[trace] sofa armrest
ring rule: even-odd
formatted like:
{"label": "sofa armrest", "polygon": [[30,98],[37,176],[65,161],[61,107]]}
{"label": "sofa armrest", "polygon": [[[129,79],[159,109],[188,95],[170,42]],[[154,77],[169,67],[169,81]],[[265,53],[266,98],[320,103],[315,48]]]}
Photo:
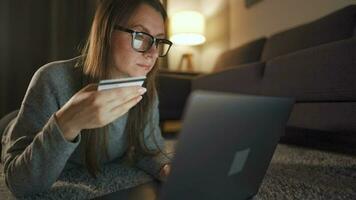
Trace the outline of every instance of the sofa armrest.
{"label": "sofa armrest", "polygon": [[160,119],[161,121],[168,120],[177,120],[181,118],[185,103],[191,91],[191,83],[194,76],[175,75],[159,74],[157,78],[158,83],[158,87],[159,105]]}
{"label": "sofa armrest", "polygon": [[204,74],[202,72],[188,71],[171,70],[164,69],[160,69],[159,72],[159,74],[166,75],[177,75],[188,76],[192,77]]}
{"label": "sofa armrest", "polygon": [[356,38],[346,39],[302,50],[272,59],[267,61],[262,83],[262,90],[264,94],[283,96],[294,96],[298,102],[314,102],[337,101],[356,101]]}
{"label": "sofa armrest", "polygon": [[260,85],[265,64],[260,62],[255,62],[257,63],[253,63],[241,65],[211,74],[199,76],[193,80],[192,85],[192,90],[211,90],[218,91],[233,92],[251,94],[260,94]]}

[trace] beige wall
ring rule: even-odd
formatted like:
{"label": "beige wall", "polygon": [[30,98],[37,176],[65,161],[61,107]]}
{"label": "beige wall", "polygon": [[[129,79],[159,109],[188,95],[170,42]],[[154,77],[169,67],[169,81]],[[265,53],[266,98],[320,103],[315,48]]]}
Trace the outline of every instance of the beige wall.
{"label": "beige wall", "polygon": [[[193,55],[193,61],[194,65],[199,66],[200,66],[200,48],[194,47],[189,47],[173,45],[168,55],[168,61],[170,70],[171,69],[177,69],[181,57],[183,53],[192,53]],[[200,0],[168,0],[167,10],[168,12],[169,17],[173,15],[173,14],[182,10],[194,10],[200,12],[201,12],[201,7]]]}
{"label": "beige wall", "polygon": [[202,4],[203,12],[206,17],[206,39],[207,39],[206,43],[202,46],[201,51],[201,58],[200,71],[207,72],[211,71],[215,63],[218,56],[224,51],[229,48],[230,40],[230,12],[229,1],[225,0],[202,0]]}
{"label": "beige wall", "polygon": [[229,47],[230,40],[229,35],[229,22],[230,14],[228,4],[228,0],[168,0],[168,12],[169,16],[173,15],[176,12],[183,10],[194,10],[202,13],[206,18],[206,42],[202,45],[191,47],[182,46],[178,46],[174,45],[170,51],[169,56],[169,69],[177,69],[180,59],[183,53],[192,53],[194,66],[196,71],[206,72],[210,71],[214,64],[217,56],[223,51]]}
{"label": "beige wall", "polygon": [[192,9],[200,12],[204,14],[207,21],[206,34],[207,40],[205,44],[199,46],[193,47],[174,46],[169,55],[169,69],[177,69],[179,61],[183,53],[189,52],[193,54],[195,70],[205,72],[211,71],[219,54],[227,49],[235,47],[262,36],[269,36],[279,31],[284,30],[311,21],[350,4],[356,4],[356,0],[262,0],[248,9],[246,9],[244,4],[245,0],[168,0],[168,11],[169,15],[181,10]]}
{"label": "beige wall", "polygon": [[262,36],[268,36],[279,31],[287,29],[318,18],[347,5],[356,4],[356,0],[263,0],[248,9],[245,8],[244,4],[244,0],[229,0],[231,5],[230,22],[230,34],[231,36],[230,47],[235,47]]}

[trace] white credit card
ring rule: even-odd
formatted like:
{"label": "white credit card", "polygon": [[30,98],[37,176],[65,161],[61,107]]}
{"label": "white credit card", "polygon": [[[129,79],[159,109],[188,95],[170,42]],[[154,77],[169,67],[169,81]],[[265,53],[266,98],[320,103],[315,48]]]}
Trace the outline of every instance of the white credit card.
{"label": "white credit card", "polygon": [[133,86],[142,86],[146,78],[145,76],[141,76],[139,77],[133,77],[127,78],[113,79],[101,80],[99,83],[97,91],[98,89],[98,91],[110,89],[122,87]]}

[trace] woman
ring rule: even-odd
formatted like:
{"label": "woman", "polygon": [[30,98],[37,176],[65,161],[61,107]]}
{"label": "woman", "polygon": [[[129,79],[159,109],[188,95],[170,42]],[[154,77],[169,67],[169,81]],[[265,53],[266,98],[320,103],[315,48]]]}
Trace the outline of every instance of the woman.
{"label": "woman", "polygon": [[[9,124],[2,141],[2,157],[7,185],[14,195],[19,196],[29,195],[49,189],[59,176],[63,170],[85,165],[94,178],[100,171],[100,165],[118,160],[128,160],[158,179],[162,179],[170,173],[169,160],[162,155],[163,140],[159,129],[158,102],[154,81],[156,70],[154,66],[157,58],[166,55],[172,43],[165,39],[164,24],[166,13],[159,0],[101,0],[97,8],[88,41],[81,56],[70,60],[51,63],[40,68],[35,74],[29,86],[17,118]],[[101,91],[97,91],[97,84],[98,80],[135,76],[148,76],[143,87],[128,87]]]}

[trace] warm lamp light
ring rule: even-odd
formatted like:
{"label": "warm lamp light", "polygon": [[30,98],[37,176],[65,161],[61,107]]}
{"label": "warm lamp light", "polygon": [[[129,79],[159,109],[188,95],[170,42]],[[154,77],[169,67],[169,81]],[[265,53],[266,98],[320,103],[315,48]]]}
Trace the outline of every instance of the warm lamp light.
{"label": "warm lamp light", "polygon": [[171,19],[171,39],[174,44],[181,45],[197,45],[201,44],[205,42],[204,32],[205,28],[205,21],[203,15],[198,12],[194,11],[182,11],[173,15]]}

